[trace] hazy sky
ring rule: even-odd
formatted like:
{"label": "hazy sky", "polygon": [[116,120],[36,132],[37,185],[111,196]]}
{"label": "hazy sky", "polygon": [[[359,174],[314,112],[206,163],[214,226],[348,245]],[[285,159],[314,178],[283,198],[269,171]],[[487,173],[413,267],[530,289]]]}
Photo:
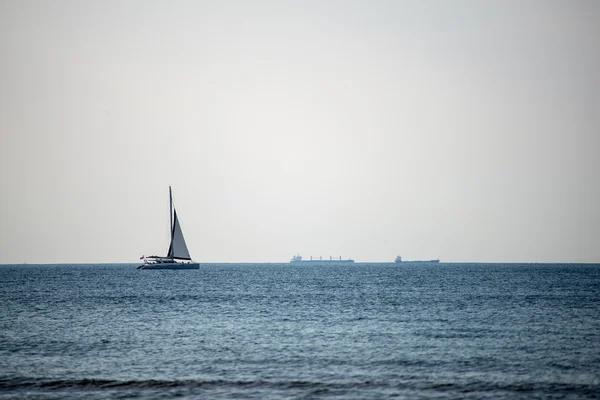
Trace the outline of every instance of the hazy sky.
{"label": "hazy sky", "polygon": [[178,213],[192,257],[199,262],[287,262],[292,254],[353,257],[356,261],[392,261],[398,253],[406,259],[439,258],[443,261],[528,262],[600,262],[600,2],[594,1],[103,1],[49,1],[0,0],[0,263],[134,262],[143,254],[165,254],[168,246],[168,185],[172,185]]}

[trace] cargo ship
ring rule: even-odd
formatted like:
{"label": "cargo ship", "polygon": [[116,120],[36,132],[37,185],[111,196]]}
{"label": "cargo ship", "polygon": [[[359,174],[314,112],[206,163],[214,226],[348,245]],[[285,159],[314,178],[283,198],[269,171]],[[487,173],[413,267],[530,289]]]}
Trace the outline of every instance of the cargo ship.
{"label": "cargo ship", "polygon": [[394,262],[398,264],[433,264],[438,263],[441,261],[439,259],[429,260],[407,260],[409,261],[402,260],[401,256],[398,255],[395,260]]}
{"label": "cargo ship", "polygon": [[340,256],[338,260],[330,256],[330,258],[323,260],[321,256],[319,259],[315,259],[311,256],[310,260],[303,260],[301,255],[297,254],[292,257],[290,261],[291,264],[299,264],[322,265],[320,264],[327,265],[340,265],[353,264],[355,260],[349,259],[344,259]]}

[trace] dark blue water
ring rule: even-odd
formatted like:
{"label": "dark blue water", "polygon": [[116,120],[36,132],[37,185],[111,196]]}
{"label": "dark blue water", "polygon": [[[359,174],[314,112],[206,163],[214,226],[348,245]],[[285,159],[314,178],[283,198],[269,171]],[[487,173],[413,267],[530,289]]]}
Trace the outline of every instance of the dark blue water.
{"label": "dark blue water", "polygon": [[0,266],[0,398],[199,398],[347,398],[366,399],[597,398],[600,393],[600,265],[439,264],[429,265],[358,264],[353,266],[319,266],[212,264],[190,271],[138,271],[134,265],[110,265]]}

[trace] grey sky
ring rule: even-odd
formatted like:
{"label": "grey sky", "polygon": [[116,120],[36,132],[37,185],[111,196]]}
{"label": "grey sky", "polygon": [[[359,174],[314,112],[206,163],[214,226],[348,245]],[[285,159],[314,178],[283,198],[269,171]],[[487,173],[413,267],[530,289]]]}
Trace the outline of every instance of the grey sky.
{"label": "grey sky", "polygon": [[591,1],[43,1],[0,1],[0,262],[133,262],[142,254],[165,254],[168,244],[168,185],[172,185],[178,212],[191,255],[199,262],[287,261],[292,254],[353,257],[356,261],[392,261],[398,253],[406,259],[438,257],[445,261],[600,262],[600,44],[600,2]]}

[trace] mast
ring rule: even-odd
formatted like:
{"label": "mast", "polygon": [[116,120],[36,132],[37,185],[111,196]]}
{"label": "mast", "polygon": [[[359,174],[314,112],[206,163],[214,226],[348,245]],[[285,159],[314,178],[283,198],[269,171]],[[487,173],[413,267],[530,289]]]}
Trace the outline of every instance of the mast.
{"label": "mast", "polygon": [[172,194],[171,186],[169,186],[169,192],[170,206],[169,210],[170,216],[170,242],[171,240],[170,248],[172,245],[174,235],[173,216]]}

